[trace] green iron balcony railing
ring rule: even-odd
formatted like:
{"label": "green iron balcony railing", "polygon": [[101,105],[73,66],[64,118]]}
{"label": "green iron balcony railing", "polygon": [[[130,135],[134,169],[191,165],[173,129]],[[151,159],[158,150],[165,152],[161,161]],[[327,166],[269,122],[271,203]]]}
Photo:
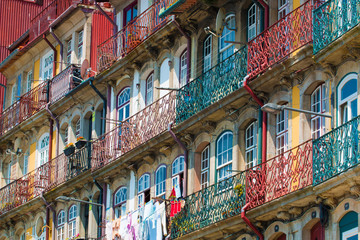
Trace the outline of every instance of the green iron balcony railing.
{"label": "green iron balcony railing", "polygon": [[176,109],[176,122],[177,124],[182,122],[216,102],[225,97],[239,88],[239,81],[245,77],[247,73],[247,47],[245,46],[240,49],[235,53],[200,76],[179,89],[177,96]]}
{"label": "green iron balcony railing", "polygon": [[171,238],[174,239],[180,237],[189,233],[233,216],[241,214],[241,209],[245,204],[245,173],[241,171],[241,173],[210,186],[185,198],[185,205],[181,211],[171,220]]}
{"label": "green iron balcony railing", "polygon": [[313,141],[313,185],[317,185],[359,164],[360,162],[360,144],[360,115],[352,120],[342,125],[319,138]]}
{"label": "green iron balcony railing", "polygon": [[360,19],[360,0],[350,0],[346,1],[340,0],[331,0],[326,2],[319,7],[313,11],[313,46],[314,55],[320,51],[354,27],[359,23]]}

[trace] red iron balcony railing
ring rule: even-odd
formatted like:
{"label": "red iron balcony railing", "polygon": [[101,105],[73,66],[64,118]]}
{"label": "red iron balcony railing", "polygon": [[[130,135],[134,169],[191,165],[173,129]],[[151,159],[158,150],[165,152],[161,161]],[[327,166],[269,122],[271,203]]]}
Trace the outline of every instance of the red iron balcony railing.
{"label": "red iron balcony railing", "polygon": [[312,12],[313,6],[310,0],[291,12],[253,39],[248,44],[248,73],[251,79],[252,78],[264,72],[269,68],[283,60],[296,50],[308,43],[312,42]]}
{"label": "red iron balcony railing", "polygon": [[168,17],[164,18],[159,18],[159,12],[162,6],[162,1],[160,0],[151,6],[137,17],[127,24],[126,26],[113,36],[102,43],[97,47],[98,55],[97,63],[99,71],[103,71],[104,69],[108,68],[115,62],[119,59],[125,56],[135,48],[141,43],[167,23],[169,19]]}
{"label": "red iron balcony railing", "polygon": [[171,92],[153,103],[134,115],[122,122],[120,126],[105,134],[98,139],[93,144],[93,148],[92,169],[95,170],[113,161],[118,157],[162,133],[167,129],[169,123],[175,121],[175,105],[176,97],[175,92]]}
{"label": "red iron balcony railing", "polygon": [[286,152],[252,168],[246,170],[246,203],[250,203],[250,208],[253,208],[303,188],[312,184],[313,175],[312,162],[312,153],[313,149],[312,140],[308,140],[308,141]]}
{"label": "red iron balcony railing", "polygon": [[40,83],[40,84],[21,96],[18,101],[17,101],[3,112],[0,117],[0,134],[2,135],[20,123],[24,121],[36,113],[44,108],[47,102],[47,89],[48,81]]}
{"label": "red iron balcony railing", "polygon": [[78,66],[71,64],[65,69],[53,78],[50,83],[50,103],[53,103],[57,101],[63,97],[70,91],[80,84],[82,80],[80,74],[80,69]]}

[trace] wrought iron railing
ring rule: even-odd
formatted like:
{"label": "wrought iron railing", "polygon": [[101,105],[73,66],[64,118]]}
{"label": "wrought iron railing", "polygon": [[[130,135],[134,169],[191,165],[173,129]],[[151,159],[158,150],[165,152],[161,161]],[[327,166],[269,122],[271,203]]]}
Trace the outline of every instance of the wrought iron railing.
{"label": "wrought iron railing", "polygon": [[95,170],[113,161],[125,153],[153,138],[165,131],[166,131],[169,123],[175,121],[175,92],[171,92],[132,116],[123,122],[116,128],[100,137],[93,144],[93,153],[92,168]]}
{"label": "wrought iron railing", "polygon": [[347,1],[339,0],[329,0],[313,11],[314,16],[313,25],[314,42],[314,46],[313,50],[315,55],[324,48],[347,32],[358,24],[360,20],[360,0],[351,0]]}
{"label": "wrought iron railing", "polygon": [[176,107],[176,124],[180,123],[214,103],[225,97],[239,88],[239,82],[241,82],[246,75],[247,67],[247,47],[242,47],[242,48],[225,60],[203,74],[199,77],[187,84],[178,91]]}
{"label": "wrought iron railing", "polygon": [[313,6],[310,0],[305,3],[291,12],[253,39],[248,44],[248,72],[251,78],[252,78],[262,73],[275,64],[276,64],[304,45],[312,41],[312,12]]}
{"label": "wrought iron railing", "polygon": [[72,64],[68,66],[68,67],[58,74],[51,80],[50,85],[50,103],[53,103],[57,101],[63,97],[70,91],[80,84],[82,80],[80,72],[80,67]]}
{"label": "wrought iron railing", "polygon": [[249,207],[252,208],[263,204],[303,188],[312,184],[312,141],[310,140],[288,151],[254,167],[250,168],[246,170],[246,202],[250,203]]}
{"label": "wrought iron railing", "polygon": [[113,36],[108,39],[97,47],[98,55],[97,63],[98,65],[98,69],[101,71],[109,67],[120,58],[124,57],[141,43],[147,39],[151,35],[158,30],[168,22],[169,18],[159,18],[159,12],[163,2],[159,0],[126,25],[126,26]]}
{"label": "wrought iron railing", "polygon": [[360,162],[360,115],[352,120],[327,133],[319,138],[314,140],[313,145],[313,153],[314,157],[313,164],[313,171],[314,185],[317,185],[359,164]]}
{"label": "wrought iron railing", "polygon": [[162,3],[163,5],[159,13],[160,18],[161,17],[165,17],[170,14],[180,13],[185,11],[195,4],[198,1],[196,0],[162,0]]}
{"label": "wrought iron railing", "polygon": [[241,173],[222,181],[208,187],[202,190],[190,195],[185,198],[185,204],[183,208],[171,221],[171,238],[174,239],[199,229],[236,215],[241,214],[241,209],[245,204],[245,173]]}

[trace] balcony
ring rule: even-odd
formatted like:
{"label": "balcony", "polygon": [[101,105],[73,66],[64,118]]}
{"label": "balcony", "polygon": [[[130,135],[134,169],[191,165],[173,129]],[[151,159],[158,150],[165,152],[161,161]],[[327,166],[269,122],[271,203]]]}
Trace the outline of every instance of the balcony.
{"label": "balcony", "polygon": [[18,101],[17,101],[8,108],[3,111],[0,117],[0,134],[2,135],[4,134],[16,126],[30,117],[44,108],[45,108],[47,101],[47,91],[48,81],[41,83],[20,97]]}
{"label": "balcony", "polygon": [[33,171],[14,181],[0,189],[0,215],[1,215],[15,208],[24,204],[46,192],[51,190],[58,186],[90,169],[91,163],[91,150],[92,144],[88,142],[83,148],[79,149],[73,154],[67,157],[63,153],[37,168]]}
{"label": "balcony", "polygon": [[353,28],[359,23],[360,19],[360,2],[356,0],[347,1],[345,2],[341,0],[329,0],[313,11],[314,17],[314,24],[313,28],[314,36],[314,55],[320,51],[349,31]]}
{"label": "balcony", "polygon": [[95,170],[110,163],[119,157],[155,137],[166,131],[169,123],[175,121],[175,93],[171,92],[153,103],[121,123],[118,127],[100,137],[100,138],[93,142],[93,152],[92,169]]}
{"label": "balcony", "polygon": [[248,44],[248,73],[251,79],[262,73],[274,65],[284,60],[297,50],[308,43],[312,42],[312,14],[313,6],[310,0],[307,2],[291,12],[253,39]]}
{"label": "balcony", "polygon": [[167,23],[170,19],[167,17],[163,19],[159,17],[159,12],[162,5],[162,1],[160,0],[151,6],[137,17],[130,22],[122,29],[116,34],[99,45],[97,50],[98,54],[97,55],[98,57],[97,62],[99,71],[103,71],[111,66],[118,60],[126,56],[127,55],[140,44],[150,37],[154,33]]}
{"label": "balcony", "polygon": [[357,166],[360,162],[360,115],[352,120],[338,127],[319,138],[314,141],[314,148],[313,152],[314,156],[313,166],[314,176],[314,185],[320,184],[344,172],[353,167]]}
{"label": "balcony", "polygon": [[243,47],[231,56],[211,69],[201,75],[201,76],[190,82],[179,90],[177,95],[176,112],[176,123],[178,124],[182,122],[230,94],[239,88],[239,83],[246,76],[247,64],[247,47]]}
{"label": "balcony", "polygon": [[237,215],[240,215],[241,209],[246,203],[250,203],[249,207],[253,208],[264,204],[278,198],[306,187],[312,184],[312,141],[310,140],[298,146],[259,165],[244,171],[223,181],[217,183],[186,197],[183,209],[172,219],[171,228],[171,234],[172,238],[177,238],[202,228]]}
{"label": "balcony", "polygon": [[160,11],[159,16],[163,18],[164,17],[171,14],[179,14],[184,12],[194,5],[197,1],[198,0],[166,0],[162,1],[164,6],[162,7]]}
{"label": "balcony", "polygon": [[57,101],[61,99],[63,97],[82,82],[82,80],[80,72],[80,67],[72,64],[65,69],[57,75],[51,80],[50,87],[50,103],[52,104]]}

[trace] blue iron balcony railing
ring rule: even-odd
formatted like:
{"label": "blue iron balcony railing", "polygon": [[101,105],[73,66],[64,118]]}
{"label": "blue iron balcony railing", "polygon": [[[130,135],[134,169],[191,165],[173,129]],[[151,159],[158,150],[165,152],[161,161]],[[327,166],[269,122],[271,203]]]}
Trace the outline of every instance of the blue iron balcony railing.
{"label": "blue iron balcony railing", "polygon": [[235,53],[206,72],[199,77],[180,88],[177,95],[176,110],[176,124],[180,123],[216,102],[225,97],[239,88],[238,82],[243,79],[247,73],[247,47],[245,46],[240,49]]}
{"label": "blue iron balcony railing", "polygon": [[360,115],[352,120],[344,124],[319,138],[313,141],[313,185],[317,185],[359,164],[360,162],[360,147],[359,143],[360,133]]}
{"label": "blue iron balcony railing", "polygon": [[313,47],[314,55],[320,51],[324,48],[347,32],[358,24],[360,20],[360,0],[351,0],[347,1],[339,0],[329,0],[316,9],[313,13],[313,41],[314,49]]}

